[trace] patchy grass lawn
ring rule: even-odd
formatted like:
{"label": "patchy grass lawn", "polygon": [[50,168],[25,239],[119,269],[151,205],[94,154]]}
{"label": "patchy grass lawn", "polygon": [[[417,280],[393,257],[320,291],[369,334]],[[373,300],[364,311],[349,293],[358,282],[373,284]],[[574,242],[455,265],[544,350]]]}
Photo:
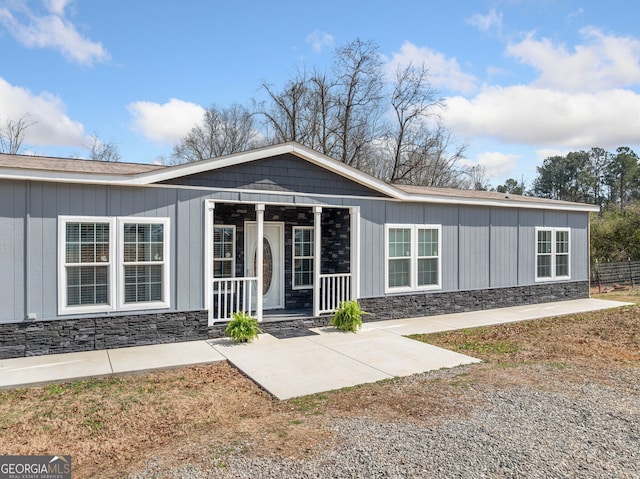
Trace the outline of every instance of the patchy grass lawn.
{"label": "patchy grass lawn", "polygon": [[619,308],[582,314],[468,329],[451,332],[410,336],[415,339],[473,356],[495,363],[515,363],[520,364],[535,361],[547,361],[595,366],[596,364],[617,365],[636,364],[640,359],[640,312],[637,306]]}
{"label": "patchy grass lawn", "polygon": [[[227,454],[273,454],[285,457],[308,457],[333,444],[328,424],[336,418],[365,416],[383,421],[404,421],[434,424],[446,418],[468,414],[470,408],[478,405],[479,397],[472,392],[481,388],[501,388],[524,383],[540,388],[561,390],[566,381],[616,381],[616,370],[637,370],[640,365],[640,307],[633,306],[592,313],[429,335],[418,335],[413,338],[484,359],[486,363],[385,381],[278,402],[228,364],[222,363],[127,376],[88,380],[27,389],[0,391],[0,451],[6,454],[69,454],[73,456],[74,477],[122,477],[141,469],[151,460],[159,464],[160,470],[184,463],[197,463],[204,457],[217,459],[217,467],[224,468]],[[605,299],[640,298],[640,293],[635,290],[617,295],[608,292]]]}

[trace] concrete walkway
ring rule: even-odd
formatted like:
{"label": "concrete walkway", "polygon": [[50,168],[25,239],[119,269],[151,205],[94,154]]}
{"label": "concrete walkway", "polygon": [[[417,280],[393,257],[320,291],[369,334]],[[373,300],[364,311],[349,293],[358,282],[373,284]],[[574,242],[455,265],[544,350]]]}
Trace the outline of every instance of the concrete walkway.
{"label": "concrete walkway", "polygon": [[279,339],[263,333],[257,341],[246,344],[236,344],[227,339],[176,343],[106,350],[0,360],[0,388],[34,385],[85,378],[207,363],[228,360],[260,385],[279,399],[283,399],[437,369],[479,362],[477,359],[406,338],[408,334],[436,332],[519,321],[612,308],[629,304],[613,301],[586,299],[446,315],[365,323],[361,331],[355,334],[338,332],[332,328],[314,328],[315,335],[297,338]]}

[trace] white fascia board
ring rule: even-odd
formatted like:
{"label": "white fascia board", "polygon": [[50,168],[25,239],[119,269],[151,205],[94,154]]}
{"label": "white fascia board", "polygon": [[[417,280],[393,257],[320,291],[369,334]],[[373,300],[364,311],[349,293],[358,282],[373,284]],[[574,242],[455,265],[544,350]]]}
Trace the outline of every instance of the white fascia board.
{"label": "white fascia board", "polygon": [[58,171],[36,170],[12,169],[0,168],[0,179],[31,181],[58,182],[70,183],[93,184],[124,184],[122,175],[110,175],[90,173],[66,172]]}
{"label": "white fascia board", "polygon": [[544,202],[537,203],[533,202],[506,201],[480,198],[463,198],[455,196],[447,196],[424,195],[406,194],[401,199],[407,202],[412,202],[443,204],[448,204],[510,208],[569,211],[582,212],[599,212],[600,208],[596,205],[577,204],[573,205],[548,203]]}
{"label": "white fascia board", "polygon": [[266,147],[259,149],[189,164],[179,165],[158,171],[153,171],[136,176],[136,182],[142,181],[146,184],[154,183],[237,165],[284,154],[291,153],[313,164],[374,190],[394,198],[400,198],[404,193],[390,185],[369,175],[330,158],[302,145],[291,142],[284,144]]}
{"label": "white fascia board", "polygon": [[271,146],[249,151],[192,163],[187,163],[170,167],[160,170],[156,170],[138,175],[135,179],[138,184],[146,184],[155,183],[223,168],[283,154],[293,152],[292,145],[288,143],[286,144]]}

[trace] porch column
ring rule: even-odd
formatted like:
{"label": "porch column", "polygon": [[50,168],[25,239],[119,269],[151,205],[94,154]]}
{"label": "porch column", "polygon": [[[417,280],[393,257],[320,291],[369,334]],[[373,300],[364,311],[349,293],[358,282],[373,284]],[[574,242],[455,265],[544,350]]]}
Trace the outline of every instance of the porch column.
{"label": "porch column", "polygon": [[314,296],[313,301],[313,312],[314,316],[319,316],[320,312],[320,285],[321,263],[321,221],[322,207],[318,206],[313,206],[314,220],[314,266],[313,271],[314,275],[313,284],[313,292]]}
{"label": "porch column", "polygon": [[255,272],[257,280],[256,289],[256,311],[257,319],[260,323],[263,318],[263,254],[264,232],[264,220],[265,204],[255,204],[256,216],[257,234],[256,243],[256,261]]}
{"label": "porch column", "polygon": [[210,326],[214,324],[214,319],[213,310],[214,306],[213,297],[214,293],[213,286],[214,273],[213,268],[213,230],[215,222],[215,203],[212,199],[205,202],[205,236],[204,240],[205,250],[204,287],[205,293],[205,307],[208,311],[208,323]]}
{"label": "porch column", "polygon": [[349,207],[350,219],[350,262],[351,284],[351,299],[354,300],[359,298],[360,294],[360,223],[360,211],[359,207]]}

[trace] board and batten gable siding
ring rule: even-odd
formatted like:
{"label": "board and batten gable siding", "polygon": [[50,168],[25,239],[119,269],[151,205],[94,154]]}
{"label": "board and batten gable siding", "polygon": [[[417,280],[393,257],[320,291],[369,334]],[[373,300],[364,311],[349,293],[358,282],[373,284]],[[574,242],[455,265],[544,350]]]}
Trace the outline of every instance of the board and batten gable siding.
{"label": "board and batten gable siding", "polygon": [[216,188],[230,188],[248,190],[257,190],[291,192],[317,194],[355,196],[370,196],[385,197],[380,193],[295,156],[290,153],[273,157],[222,168],[169,180],[163,183]]}

